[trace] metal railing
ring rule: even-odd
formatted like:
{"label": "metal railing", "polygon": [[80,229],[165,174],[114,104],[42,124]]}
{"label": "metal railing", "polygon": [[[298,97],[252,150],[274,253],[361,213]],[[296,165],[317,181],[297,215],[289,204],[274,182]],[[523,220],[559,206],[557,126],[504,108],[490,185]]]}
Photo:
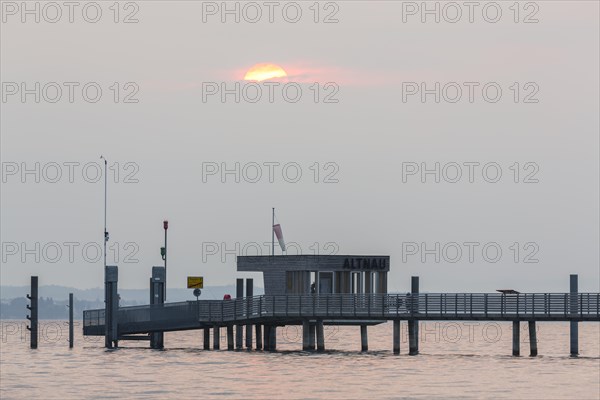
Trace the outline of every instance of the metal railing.
{"label": "metal railing", "polygon": [[[600,293],[581,293],[573,295],[566,293],[505,294],[495,293],[421,293],[419,294],[384,294],[266,295],[227,300],[207,300],[126,307],[119,308],[118,315],[119,326],[124,328],[151,323],[156,324],[169,324],[175,326],[193,326],[206,323],[217,324],[271,317],[288,318],[375,318],[379,319],[410,318],[475,318],[479,319],[508,318],[551,318],[561,319],[584,318],[600,320]],[[84,327],[104,326],[104,309],[84,311]]]}

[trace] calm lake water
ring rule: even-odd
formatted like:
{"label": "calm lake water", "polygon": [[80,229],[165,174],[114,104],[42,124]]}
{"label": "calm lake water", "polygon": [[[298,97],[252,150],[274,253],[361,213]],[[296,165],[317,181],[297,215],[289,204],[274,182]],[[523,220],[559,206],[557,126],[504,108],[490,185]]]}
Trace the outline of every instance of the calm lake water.
{"label": "calm lake water", "polygon": [[[600,323],[580,323],[580,358],[569,358],[568,323],[538,323],[538,357],[530,358],[526,323],[522,324],[521,357],[511,357],[512,324],[508,323],[431,323],[421,324],[420,356],[407,356],[406,323],[402,323],[401,356],[392,355],[392,323],[369,327],[369,353],[360,353],[360,332],[358,327],[326,327],[326,354],[301,352],[301,329],[292,326],[278,329],[278,352],[246,351],[203,351],[201,330],[165,334],[165,351],[149,350],[147,342],[121,342],[121,349],[106,351],[101,337],[82,338],[80,321],[76,333],[75,349],[69,350],[67,325],[61,321],[42,321],[38,350],[30,350],[24,321],[2,321],[0,395],[2,399],[34,398],[47,399],[100,398],[188,399],[211,398],[292,399],[307,398],[349,399],[401,398],[412,399],[600,399]],[[224,339],[220,348],[227,348]]]}

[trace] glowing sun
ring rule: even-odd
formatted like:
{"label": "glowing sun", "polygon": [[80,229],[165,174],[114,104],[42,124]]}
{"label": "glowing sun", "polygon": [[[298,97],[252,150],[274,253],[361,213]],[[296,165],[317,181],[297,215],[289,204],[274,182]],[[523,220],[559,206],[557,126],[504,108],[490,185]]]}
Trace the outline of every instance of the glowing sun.
{"label": "glowing sun", "polygon": [[255,65],[248,70],[244,76],[244,80],[251,81],[262,81],[275,78],[287,77],[287,73],[284,69],[277,65],[268,63],[261,63]]}

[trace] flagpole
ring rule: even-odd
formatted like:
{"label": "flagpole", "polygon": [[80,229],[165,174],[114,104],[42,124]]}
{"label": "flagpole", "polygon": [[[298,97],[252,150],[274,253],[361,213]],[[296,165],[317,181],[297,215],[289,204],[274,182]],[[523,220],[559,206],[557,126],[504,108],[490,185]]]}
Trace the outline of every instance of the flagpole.
{"label": "flagpole", "polygon": [[107,225],[107,159],[102,156],[100,158],[104,160],[104,197],[104,268],[107,264],[107,250],[106,252],[108,238]]}
{"label": "flagpole", "polygon": [[275,232],[274,233],[275,212],[275,208],[272,208],[272,230],[271,228],[272,234],[272,255],[273,257],[275,252],[274,249],[275,247],[274,242],[275,238],[274,240]]}

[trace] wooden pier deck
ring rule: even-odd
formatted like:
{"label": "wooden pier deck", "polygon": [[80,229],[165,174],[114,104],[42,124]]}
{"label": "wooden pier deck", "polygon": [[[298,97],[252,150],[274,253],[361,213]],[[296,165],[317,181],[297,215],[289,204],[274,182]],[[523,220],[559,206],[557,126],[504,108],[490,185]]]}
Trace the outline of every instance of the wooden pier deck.
{"label": "wooden pier deck", "polygon": [[[490,293],[421,293],[417,294],[369,294],[287,295],[256,296],[225,300],[205,300],[126,307],[119,307],[117,313],[118,335],[198,329],[234,325],[261,324],[278,326],[301,324],[307,320],[321,320],[328,324],[346,324],[359,325],[396,320],[474,320],[497,321],[600,321],[600,293],[528,293],[512,294]],[[84,335],[105,335],[105,309],[83,311]]]}

